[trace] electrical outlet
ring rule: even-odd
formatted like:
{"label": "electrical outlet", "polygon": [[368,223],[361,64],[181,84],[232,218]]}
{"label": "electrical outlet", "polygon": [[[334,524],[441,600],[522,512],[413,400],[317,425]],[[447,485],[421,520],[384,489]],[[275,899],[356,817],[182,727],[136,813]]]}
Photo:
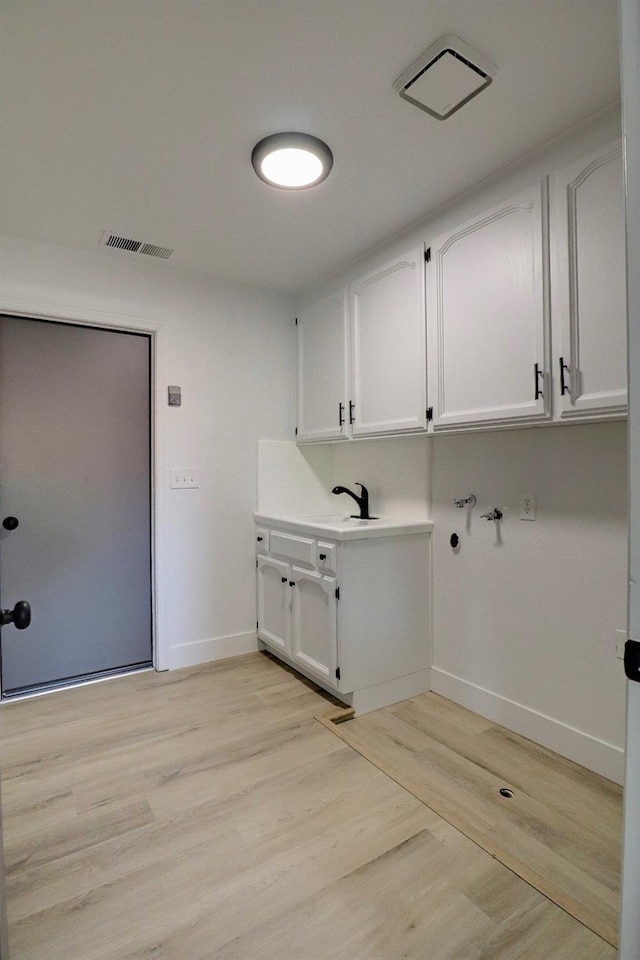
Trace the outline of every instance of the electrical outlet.
{"label": "electrical outlet", "polygon": [[171,488],[176,489],[199,488],[199,471],[196,469],[183,469],[171,468]]}
{"label": "electrical outlet", "polygon": [[520,503],[520,520],[535,521],[536,517],[536,496],[532,494],[522,496]]}
{"label": "electrical outlet", "polygon": [[624,650],[627,638],[627,630],[616,629],[616,657],[619,659],[624,659]]}

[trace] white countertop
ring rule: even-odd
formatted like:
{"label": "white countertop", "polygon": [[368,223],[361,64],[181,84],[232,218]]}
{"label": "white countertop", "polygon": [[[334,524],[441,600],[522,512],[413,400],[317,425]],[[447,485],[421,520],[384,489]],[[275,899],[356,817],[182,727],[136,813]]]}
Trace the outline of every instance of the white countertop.
{"label": "white countertop", "polygon": [[256,522],[277,526],[287,530],[312,536],[323,536],[336,540],[348,540],[432,532],[433,522],[426,520],[419,521],[403,520],[385,516],[369,520],[360,520],[347,515],[300,517],[277,516],[257,513],[253,515]]}

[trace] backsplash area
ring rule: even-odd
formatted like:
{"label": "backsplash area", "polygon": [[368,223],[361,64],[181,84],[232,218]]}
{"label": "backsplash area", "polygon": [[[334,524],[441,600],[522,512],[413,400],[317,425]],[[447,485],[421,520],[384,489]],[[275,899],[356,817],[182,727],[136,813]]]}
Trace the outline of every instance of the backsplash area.
{"label": "backsplash area", "polygon": [[371,512],[401,519],[421,520],[429,518],[429,440],[424,435],[332,444],[297,446],[294,442],[260,441],[258,448],[258,483],[257,498],[258,512],[284,516],[296,516],[350,513],[353,505],[347,498],[333,496],[330,491],[339,483],[351,488],[357,482],[365,484],[369,491]]}

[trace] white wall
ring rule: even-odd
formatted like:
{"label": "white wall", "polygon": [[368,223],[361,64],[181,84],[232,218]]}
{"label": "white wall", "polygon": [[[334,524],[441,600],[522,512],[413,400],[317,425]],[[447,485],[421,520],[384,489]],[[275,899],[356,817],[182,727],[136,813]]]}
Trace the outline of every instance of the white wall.
{"label": "white wall", "polygon": [[[293,357],[292,313],[288,299],[260,290],[218,284],[206,277],[178,272],[165,262],[143,262],[107,252],[86,253],[0,236],[1,311],[47,316],[52,315],[117,324],[122,317],[160,324],[163,357],[158,386],[157,486],[158,572],[157,610],[160,666],[172,667],[255,649],[255,573],[251,516],[256,506],[256,451],[258,438],[283,439],[292,435]],[[172,467],[198,467],[201,486],[196,490],[170,490],[168,470]],[[166,408],[166,385],[182,385],[182,407]]]}
{"label": "white wall", "polygon": [[620,105],[612,105],[555,140],[517,161],[446,205],[439,208],[352,263],[346,264],[343,270],[303,290],[296,299],[297,309],[320,298],[324,294],[370,270],[374,270],[389,259],[425,242],[429,243],[451,228],[472,218],[535,183],[553,171],[560,169],[621,135]]}
{"label": "white wall", "polygon": [[[426,436],[379,439],[333,445],[334,456],[332,465],[333,485],[342,484],[352,489],[354,481],[362,482],[368,487],[370,495],[370,510],[373,515],[381,514],[403,519],[421,520],[429,518],[429,472],[430,442]],[[334,499],[342,501],[341,508],[350,514],[353,503],[346,495]]]}
{"label": "white wall", "polygon": [[[438,437],[432,441],[434,636],[433,689],[620,782],[623,766],[625,679],[621,661],[616,658],[616,629],[626,629],[626,424],[621,422]],[[537,517],[534,522],[519,520],[520,500],[525,493],[537,496]],[[457,510],[452,500],[473,492],[479,500],[474,510]],[[482,519],[481,514],[496,506],[505,512],[500,526]],[[453,531],[461,535],[460,547],[454,551],[448,542]]]}

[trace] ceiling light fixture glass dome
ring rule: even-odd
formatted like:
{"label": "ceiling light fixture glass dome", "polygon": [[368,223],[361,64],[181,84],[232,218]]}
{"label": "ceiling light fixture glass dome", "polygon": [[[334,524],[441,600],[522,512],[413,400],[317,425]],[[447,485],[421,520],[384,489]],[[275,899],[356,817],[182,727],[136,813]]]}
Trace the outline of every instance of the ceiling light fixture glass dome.
{"label": "ceiling light fixture glass dome", "polygon": [[329,147],[322,140],[307,134],[290,132],[271,135],[261,140],[254,148],[252,154],[252,164],[259,178],[268,184],[282,189],[297,190],[314,186],[322,182],[330,173],[333,163],[333,156]]}

